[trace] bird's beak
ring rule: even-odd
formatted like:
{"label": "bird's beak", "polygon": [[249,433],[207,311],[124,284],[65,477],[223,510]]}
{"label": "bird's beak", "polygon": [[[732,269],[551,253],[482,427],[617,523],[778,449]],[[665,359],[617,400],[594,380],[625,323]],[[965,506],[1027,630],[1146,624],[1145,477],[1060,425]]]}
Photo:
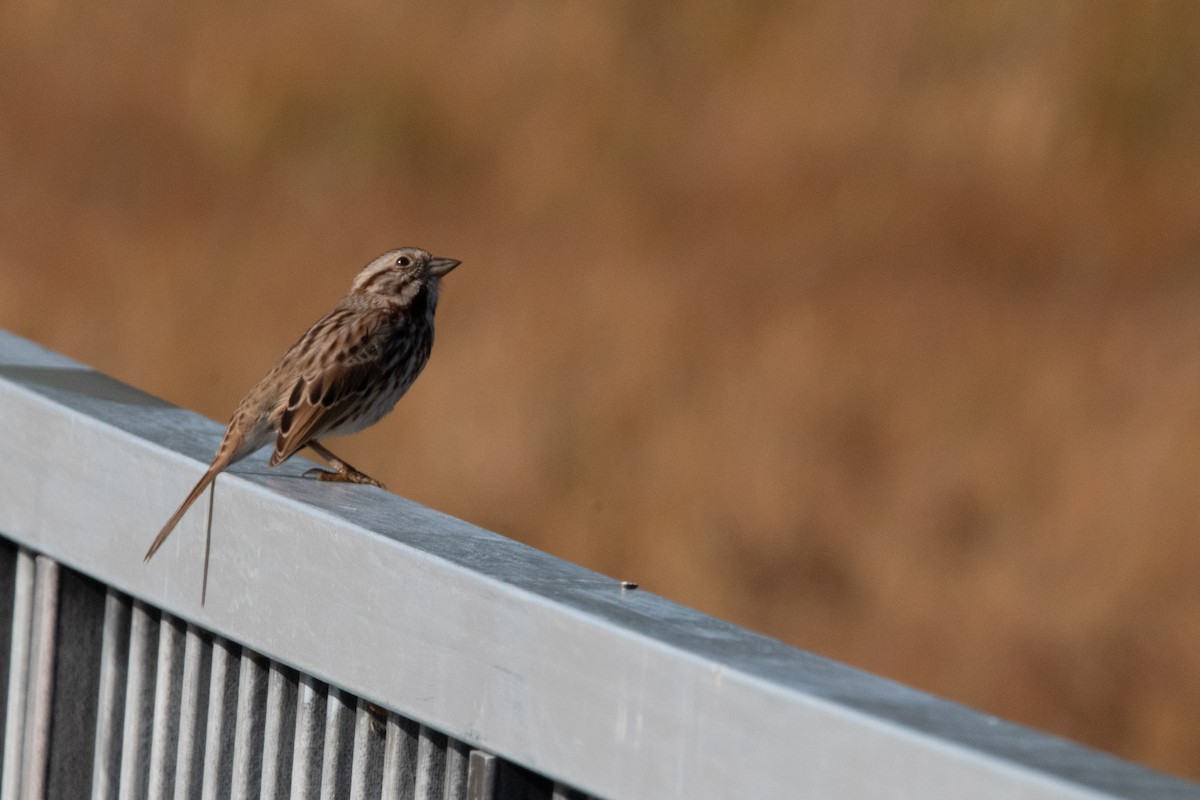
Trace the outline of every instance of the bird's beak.
{"label": "bird's beak", "polygon": [[428,272],[431,275],[439,278],[447,274],[461,263],[459,260],[448,258],[432,258],[429,263]]}

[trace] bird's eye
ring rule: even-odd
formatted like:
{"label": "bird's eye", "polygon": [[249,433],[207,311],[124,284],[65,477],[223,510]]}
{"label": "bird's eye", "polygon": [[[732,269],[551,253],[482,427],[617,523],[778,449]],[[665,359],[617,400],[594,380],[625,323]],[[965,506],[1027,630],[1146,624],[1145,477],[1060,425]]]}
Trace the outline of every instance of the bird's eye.
{"label": "bird's eye", "polygon": [[411,265],[411,259],[407,256],[401,256],[396,260],[396,265],[402,267],[407,267]]}

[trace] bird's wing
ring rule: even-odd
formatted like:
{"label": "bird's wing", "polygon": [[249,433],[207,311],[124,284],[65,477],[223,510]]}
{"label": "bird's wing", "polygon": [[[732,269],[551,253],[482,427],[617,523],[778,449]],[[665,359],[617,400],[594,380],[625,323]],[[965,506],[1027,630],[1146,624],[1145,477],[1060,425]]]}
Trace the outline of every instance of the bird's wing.
{"label": "bird's wing", "polygon": [[381,373],[386,367],[386,335],[378,324],[369,324],[372,320],[360,318],[361,331],[339,342],[336,350],[315,361],[315,365],[295,381],[281,415],[275,449],[270,461],[271,466],[275,466],[289,458],[313,440],[340,426],[360,410],[376,382],[386,378]]}

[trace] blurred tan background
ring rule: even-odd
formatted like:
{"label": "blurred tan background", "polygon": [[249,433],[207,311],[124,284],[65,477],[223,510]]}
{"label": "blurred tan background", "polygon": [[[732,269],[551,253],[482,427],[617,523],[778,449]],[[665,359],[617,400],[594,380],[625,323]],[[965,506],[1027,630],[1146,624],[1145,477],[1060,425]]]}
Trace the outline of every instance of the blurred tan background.
{"label": "blurred tan background", "polygon": [[1200,4],[1188,1],[1097,4],[887,2],[530,4],[480,10],[473,4],[68,2],[16,0],[0,6],[0,325],[223,422],[238,400],[304,328],[335,303],[364,262],[393,245],[415,244],[465,261],[445,283],[433,362],[393,417],[335,449],[401,494],[795,645],[1184,776],[1200,777]]}

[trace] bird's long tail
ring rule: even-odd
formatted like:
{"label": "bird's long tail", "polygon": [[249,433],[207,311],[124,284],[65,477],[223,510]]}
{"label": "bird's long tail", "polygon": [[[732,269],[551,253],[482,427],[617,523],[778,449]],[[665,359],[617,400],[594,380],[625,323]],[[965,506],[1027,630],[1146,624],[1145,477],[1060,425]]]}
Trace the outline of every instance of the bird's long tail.
{"label": "bird's long tail", "polygon": [[189,508],[215,479],[219,472],[228,465],[219,459],[209,467],[179,507],[167,522],[154,540],[145,555],[144,561],[148,562],[169,536]]}

